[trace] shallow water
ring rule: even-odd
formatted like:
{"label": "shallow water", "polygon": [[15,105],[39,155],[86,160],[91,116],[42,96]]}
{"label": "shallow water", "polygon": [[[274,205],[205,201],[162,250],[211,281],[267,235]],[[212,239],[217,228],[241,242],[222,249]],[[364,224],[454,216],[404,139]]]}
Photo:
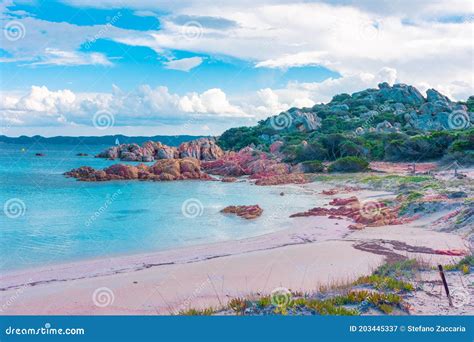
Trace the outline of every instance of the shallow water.
{"label": "shallow water", "polygon": [[[93,258],[157,251],[178,247],[257,236],[283,229],[291,229],[290,214],[318,205],[318,197],[297,187],[260,187],[243,182],[231,183],[196,181],[156,182],[124,181],[90,183],[64,177],[62,173],[76,167],[87,165],[101,169],[116,162],[92,157],[107,146],[91,146],[43,145],[23,146],[12,144],[0,144],[0,202],[3,207],[0,217],[0,270],[12,270]],[[263,216],[255,220],[246,220],[218,212],[226,205],[259,204],[264,210]],[[75,156],[79,152],[90,153],[88,157]],[[36,152],[45,153],[43,157],[34,156]],[[280,196],[281,191],[285,191],[285,196]]]}

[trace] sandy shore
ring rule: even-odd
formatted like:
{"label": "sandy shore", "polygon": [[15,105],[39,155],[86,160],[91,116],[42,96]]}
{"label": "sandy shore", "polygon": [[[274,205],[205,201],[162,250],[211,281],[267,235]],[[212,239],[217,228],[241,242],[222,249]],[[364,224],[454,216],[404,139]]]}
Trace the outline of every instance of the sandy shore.
{"label": "sandy shore", "polygon": [[[224,305],[232,297],[263,293],[267,294],[278,287],[311,292],[316,291],[319,287],[349,282],[362,275],[368,274],[389,258],[400,256],[416,257],[433,264],[440,263],[447,264],[458,258],[429,253],[426,249],[467,249],[465,242],[457,235],[430,230],[434,221],[446,213],[440,212],[434,215],[400,226],[369,228],[354,232],[346,228],[351,222],[347,220],[334,220],[323,217],[295,217],[293,226],[285,230],[247,239],[185,248],[149,254],[119,257],[72,263],[4,274],[0,281],[0,294],[1,314],[63,314],[67,315],[136,314],[152,315],[157,314],[172,314],[182,310]],[[388,193],[362,190],[355,193],[336,196],[346,197],[356,194],[360,199],[378,198],[392,195]],[[312,183],[303,186],[306,191],[318,192],[329,187],[320,183]],[[327,201],[334,197],[328,196]]]}

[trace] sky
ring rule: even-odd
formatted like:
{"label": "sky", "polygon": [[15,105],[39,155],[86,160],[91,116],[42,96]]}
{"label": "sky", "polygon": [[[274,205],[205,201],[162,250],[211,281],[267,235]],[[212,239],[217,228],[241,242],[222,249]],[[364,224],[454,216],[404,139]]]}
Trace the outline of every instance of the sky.
{"label": "sky", "polygon": [[10,136],[29,135],[104,135],[113,134],[142,135],[218,135],[230,127],[254,125],[260,120],[293,107],[310,107],[317,103],[326,102],[339,93],[349,93],[376,86],[380,82],[412,84],[422,92],[434,87],[454,100],[465,100],[474,93],[474,4],[471,0],[327,1],[243,0],[239,1],[97,0],[23,1],[4,0],[0,5],[0,18],[2,29],[0,49],[0,133]]}

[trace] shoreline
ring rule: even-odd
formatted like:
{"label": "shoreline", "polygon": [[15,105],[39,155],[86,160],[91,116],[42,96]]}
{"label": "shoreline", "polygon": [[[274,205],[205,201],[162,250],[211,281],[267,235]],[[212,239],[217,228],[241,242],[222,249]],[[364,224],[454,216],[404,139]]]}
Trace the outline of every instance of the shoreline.
{"label": "shoreline", "polygon": [[[344,283],[371,272],[388,258],[387,250],[396,255],[420,258],[432,264],[439,262],[446,264],[458,258],[426,253],[425,248],[447,249],[466,249],[465,241],[458,235],[426,229],[445,213],[440,212],[403,225],[368,228],[360,231],[352,231],[347,228],[353,222],[347,219],[335,220],[324,217],[309,217],[293,218],[294,226],[283,230],[243,239],[177,248],[160,252],[87,260],[4,273],[0,282],[0,303],[7,303],[11,298],[15,298],[12,305],[2,308],[1,314],[170,314],[192,307],[223,306],[231,297],[271,292],[273,288],[284,287],[302,291],[315,291],[320,286]],[[97,306],[93,298],[96,289],[108,288],[115,300],[105,307]],[[358,190],[356,194],[359,198],[390,197],[393,193],[369,190]],[[331,185],[317,182],[299,185],[303,190],[318,193]],[[355,194],[351,193],[337,196],[343,198]],[[319,195],[328,201],[332,196]]]}
{"label": "shoreline", "polygon": [[[22,269],[3,271],[0,280],[0,293],[6,289],[17,287],[26,283],[10,285],[6,279],[25,279],[24,274],[52,274],[51,279],[57,279],[56,272],[62,271],[67,273],[71,270],[71,278],[83,278],[72,276],[83,268],[85,274],[91,275],[89,268],[96,267],[105,270],[100,272],[92,273],[93,276],[107,275],[123,271],[131,271],[142,268],[146,268],[166,264],[176,264],[201,261],[211,258],[282,247],[289,245],[297,245],[312,242],[341,238],[354,232],[346,228],[353,222],[349,219],[343,218],[337,221],[322,217],[302,218],[295,217],[291,219],[295,227],[279,228],[274,231],[239,239],[203,243],[194,245],[174,247],[152,252],[118,254],[110,257],[100,256],[79,260],[60,262],[48,265],[38,266]],[[271,186],[280,190],[295,189],[317,196],[315,203],[322,201],[329,202],[334,196],[321,194],[321,191],[333,187],[320,183],[290,184]],[[357,195],[361,198],[393,197],[394,193],[375,190],[359,190]],[[337,236],[321,236],[331,231],[324,228],[331,227],[338,232]],[[282,226],[284,222],[273,221],[272,224]],[[257,186],[246,179],[242,179],[250,186]],[[342,194],[337,197],[346,198],[353,194]],[[39,279],[32,282],[43,282],[49,279]],[[315,222],[317,231],[310,229]],[[263,218],[256,218],[257,222]],[[268,224],[268,220],[263,223]]]}

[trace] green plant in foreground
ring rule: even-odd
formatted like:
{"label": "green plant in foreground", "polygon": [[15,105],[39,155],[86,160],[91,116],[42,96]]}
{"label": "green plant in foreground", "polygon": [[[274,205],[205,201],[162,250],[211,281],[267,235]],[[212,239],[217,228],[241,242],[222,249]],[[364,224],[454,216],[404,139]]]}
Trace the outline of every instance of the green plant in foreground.
{"label": "green plant in foreground", "polygon": [[360,277],[355,283],[357,285],[371,285],[375,288],[379,290],[390,290],[398,292],[403,291],[413,291],[414,289],[413,285],[407,282],[402,281],[388,276],[381,276],[376,274],[372,274],[374,275]]}
{"label": "green plant in foreground", "polygon": [[386,314],[390,314],[396,306],[400,306],[402,300],[400,296],[390,293],[384,293],[372,292],[364,290],[358,291],[351,291],[344,295],[336,296],[319,302],[310,301],[307,306],[321,314],[336,315],[359,315],[360,313],[354,309],[348,309],[342,306],[344,305],[354,305],[366,302],[377,308]]}
{"label": "green plant in foreground", "polygon": [[393,311],[393,307],[387,304],[381,304],[377,306],[379,307],[378,308],[383,312],[386,314],[391,314]]}
{"label": "green plant in foreground", "polygon": [[312,300],[307,303],[307,307],[315,311],[321,315],[339,315],[350,316],[359,315],[358,311],[354,309],[348,309],[344,307],[335,305],[331,300],[320,301],[318,300]]}
{"label": "green plant in foreground", "polygon": [[474,267],[474,256],[470,255],[465,257],[455,264],[445,265],[444,268],[447,271],[451,271],[458,270],[462,272],[464,274],[469,274],[470,272],[471,267]]}
{"label": "green plant in foreground", "polygon": [[428,269],[427,265],[424,265],[415,259],[407,259],[401,261],[393,262],[384,264],[377,268],[374,274],[384,277],[391,277],[395,278],[404,277],[409,278],[413,276],[417,272],[424,269]]}
{"label": "green plant in foreground", "polygon": [[209,316],[215,313],[214,309],[213,308],[199,309],[190,308],[190,309],[181,311],[177,314],[179,315],[186,316]]}
{"label": "green plant in foreground", "polygon": [[243,315],[245,311],[245,310],[247,307],[247,300],[243,298],[234,298],[229,301],[229,306],[235,313]]}
{"label": "green plant in foreground", "polygon": [[258,299],[257,301],[257,305],[262,308],[263,308],[267,307],[271,305],[271,297],[267,295],[268,296],[263,296]]}

